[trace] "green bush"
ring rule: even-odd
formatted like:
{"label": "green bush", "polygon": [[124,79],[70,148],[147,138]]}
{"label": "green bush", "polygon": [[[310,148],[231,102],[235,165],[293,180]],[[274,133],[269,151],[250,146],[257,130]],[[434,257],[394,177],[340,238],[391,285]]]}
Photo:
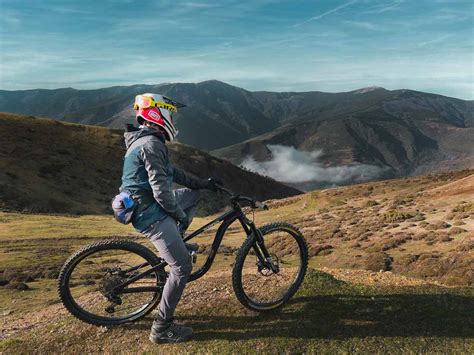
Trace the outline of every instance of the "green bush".
{"label": "green bush", "polygon": [[384,222],[394,223],[395,222],[400,222],[406,220],[415,216],[415,214],[408,212],[398,211],[394,210],[390,210],[383,215],[383,218]]}
{"label": "green bush", "polygon": [[366,202],[366,206],[368,207],[372,207],[375,206],[379,204],[377,201],[373,200],[369,200]]}

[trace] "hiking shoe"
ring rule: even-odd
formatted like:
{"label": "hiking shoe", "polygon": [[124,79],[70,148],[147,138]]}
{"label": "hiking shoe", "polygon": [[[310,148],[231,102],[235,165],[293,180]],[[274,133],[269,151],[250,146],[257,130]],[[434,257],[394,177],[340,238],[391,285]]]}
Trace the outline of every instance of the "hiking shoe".
{"label": "hiking shoe", "polygon": [[193,332],[192,328],[172,323],[169,327],[161,331],[157,331],[154,324],[152,327],[149,338],[151,342],[156,344],[163,343],[174,343],[183,342],[187,340],[192,336]]}
{"label": "hiking shoe", "polygon": [[199,248],[199,244],[195,243],[188,243],[186,242],[185,244],[186,248],[190,251],[197,252]]}

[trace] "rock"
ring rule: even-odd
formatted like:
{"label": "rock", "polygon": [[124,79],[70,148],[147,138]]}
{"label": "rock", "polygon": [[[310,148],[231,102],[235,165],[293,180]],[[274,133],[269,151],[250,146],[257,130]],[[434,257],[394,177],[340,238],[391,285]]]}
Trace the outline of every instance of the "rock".
{"label": "rock", "polygon": [[102,334],[107,332],[108,330],[109,329],[105,326],[100,326],[97,331],[98,334]]}

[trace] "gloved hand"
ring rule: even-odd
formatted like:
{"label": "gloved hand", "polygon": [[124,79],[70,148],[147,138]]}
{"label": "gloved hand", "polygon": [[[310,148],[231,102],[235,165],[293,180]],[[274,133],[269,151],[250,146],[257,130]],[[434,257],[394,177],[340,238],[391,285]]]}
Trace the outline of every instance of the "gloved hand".
{"label": "gloved hand", "polygon": [[208,180],[208,184],[207,189],[208,189],[215,192],[216,191],[217,191],[219,187],[223,187],[224,186],[222,182],[222,181],[216,179],[210,178]]}
{"label": "gloved hand", "polygon": [[189,226],[189,221],[187,217],[186,217],[179,221],[179,225],[178,228],[181,234],[183,235]]}

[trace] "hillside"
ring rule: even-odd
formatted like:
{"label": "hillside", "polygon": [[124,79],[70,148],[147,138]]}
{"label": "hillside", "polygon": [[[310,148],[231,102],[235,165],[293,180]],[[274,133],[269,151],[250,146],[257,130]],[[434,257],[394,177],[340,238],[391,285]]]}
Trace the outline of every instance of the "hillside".
{"label": "hillside", "polygon": [[[20,211],[83,214],[108,213],[111,198],[115,195],[120,185],[120,181],[124,148],[122,131],[93,126],[79,125],[44,119],[6,114],[0,114],[0,198],[0,208]],[[170,144],[171,159],[179,166],[190,172],[205,178],[212,176],[221,180],[229,187],[258,197],[263,200],[271,198],[280,198],[299,194],[298,190],[238,168],[227,162],[211,156],[197,149],[181,144]],[[202,213],[214,212],[223,207],[225,202],[222,198],[206,192]]]}
{"label": "hillside", "polygon": [[[340,98],[341,102],[328,104],[328,109],[311,118],[311,114],[303,115],[272,131],[237,144],[213,151],[214,155],[227,159],[236,164],[245,164],[245,160],[251,157],[258,163],[276,159],[268,147],[272,145],[294,147],[303,152],[320,152],[317,162],[326,167],[349,166],[358,163],[369,165],[380,168],[379,178],[386,176],[394,177],[474,167],[474,127],[472,103],[439,96],[405,90],[389,91],[382,89],[376,89],[363,94],[357,92],[349,93],[356,98],[348,105],[344,106],[344,100],[348,100],[347,95]],[[325,180],[316,182],[324,185]],[[360,99],[365,95],[365,100]]]}
{"label": "hillside", "polygon": [[[244,240],[241,231],[233,226],[225,237],[209,274],[188,286],[177,310],[177,321],[193,326],[196,333],[194,340],[184,344],[155,346],[148,342],[148,332],[152,319],[152,315],[139,322],[112,328],[89,326],[71,317],[58,302],[55,284],[59,266],[75,249],[105,237],[130,238],[152,247],[149,242],[140,237],[128,226],[122,226],[105,216],[52,216],[0,212],[0,283],[0,328],[0,350],[7,353],[30,352],[120,352],[125,348],[132,352],[195,353],[259,352],[266,353],[288,352],[309,353],[319,352],[392,353],[473,353],[474,324],[471,316],[473,304],[474,234],[474,170],[374,182],[316,191],[284,199],[268,201],[270,210],[257,212],[255,218],[257,226],[281,219],[298,225],[308,242],[310,253],[310,269],[300,290],[291,302],[280,311],[259,315],[246,310],[238,303],[232,290],[230,270],[238,248]],[[203,264],[216,226],[196,241],[202,246],[198,255],[198,266]],[[195,229],[213,217],[197,218],[190,228]]]}

